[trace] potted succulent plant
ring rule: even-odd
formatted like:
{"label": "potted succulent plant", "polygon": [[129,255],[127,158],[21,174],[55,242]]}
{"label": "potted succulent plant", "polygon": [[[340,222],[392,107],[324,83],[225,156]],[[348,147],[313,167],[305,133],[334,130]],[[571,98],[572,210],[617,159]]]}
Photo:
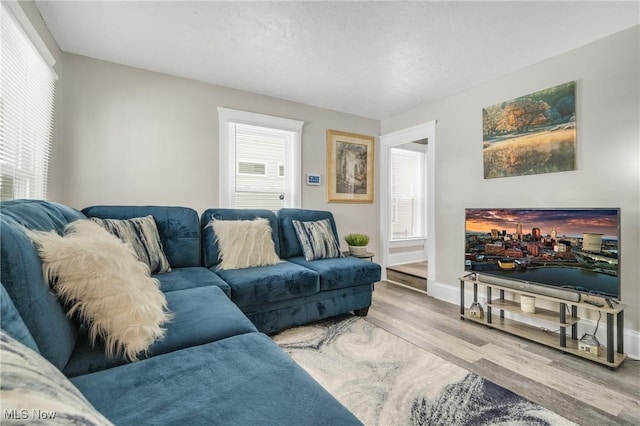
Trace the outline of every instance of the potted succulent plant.
{"label": "potted succulent plant", "polygon": [[344,237],[345,240],[349,246],[349,250],[352,255],[357,256],[363,256],[367,251],[369,240],[369,236],[365,234],[357,233],[352,233],[354,234],[349,234]]}

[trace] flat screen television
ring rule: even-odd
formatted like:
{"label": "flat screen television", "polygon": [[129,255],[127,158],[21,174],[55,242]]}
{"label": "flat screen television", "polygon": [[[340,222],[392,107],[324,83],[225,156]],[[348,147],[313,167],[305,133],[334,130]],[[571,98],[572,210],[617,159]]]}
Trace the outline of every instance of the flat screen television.
{"label": "flat screen television", "polygon": [[619,252],[620,230],[620,210],[616,208],[544,208],[474,209],[468,208],[465,213],[465,270],[484,275],[523,282],[532,285],[585,293],[613,299],[620,299],[620,277]]}

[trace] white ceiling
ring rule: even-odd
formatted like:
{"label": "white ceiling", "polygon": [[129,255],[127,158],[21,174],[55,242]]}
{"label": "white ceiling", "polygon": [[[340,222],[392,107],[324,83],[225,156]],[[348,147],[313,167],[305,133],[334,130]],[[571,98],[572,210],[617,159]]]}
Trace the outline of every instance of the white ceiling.
{"label": "white ceiling", "polygon": [[36,4],[59,46],[64,51],[158,72],[174,75],[377,119],[387,118],[415,107],[453,94],[565,52],[634,25],[640,22],[638,1],[497,2],[225,2],[145,1],[141,2],[45,1]]}

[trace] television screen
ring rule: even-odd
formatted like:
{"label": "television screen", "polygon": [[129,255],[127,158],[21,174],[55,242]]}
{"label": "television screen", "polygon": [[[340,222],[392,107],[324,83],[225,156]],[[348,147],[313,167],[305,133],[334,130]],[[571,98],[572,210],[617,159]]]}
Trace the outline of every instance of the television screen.
{"label": "television screen", "polygon": [[619,248],[620,210],[615,208],[575,209],[466,209],[465,230],[465,270],[546,286],[566,289],[618,299],[620,295],[619,264]]}

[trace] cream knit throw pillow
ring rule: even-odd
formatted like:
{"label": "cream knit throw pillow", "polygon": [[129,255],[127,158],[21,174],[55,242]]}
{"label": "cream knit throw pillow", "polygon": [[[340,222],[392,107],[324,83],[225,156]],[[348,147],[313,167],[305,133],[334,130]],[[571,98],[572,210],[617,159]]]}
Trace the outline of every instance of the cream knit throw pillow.
{"label": "cream knit throw pillow", "polygon": [[173,317],[167,310],[167,303],[163,293],[159,289],[159,281],[151,278],[148,266],[138,260],[131,246],[123,242],[97,224],[87,220],[77,220],[67,226],[64,237],[54,232],[27,231],[28,235],[36,244],[43,263],[43,271],[53,289],[69,308],[68,317],[77,313],[88,324],[90,343],[94,343],[98,337],[104,339],[107,357],[121,354],[130,361],[135,361],[140,353],[146,351],[151,344],[164,337],[165,330],[161,326]]}
{"label": "cream knit throw pillow", "polygon": [[275,245],[272,238],[272,229],[267,218],[257,218],[253,220],[212,220],[208,226],[212,226],[219,248],[221,262],[217,268],[222,269],[235,269],[271,265],[279,263],[280,259],[275,250]]}

